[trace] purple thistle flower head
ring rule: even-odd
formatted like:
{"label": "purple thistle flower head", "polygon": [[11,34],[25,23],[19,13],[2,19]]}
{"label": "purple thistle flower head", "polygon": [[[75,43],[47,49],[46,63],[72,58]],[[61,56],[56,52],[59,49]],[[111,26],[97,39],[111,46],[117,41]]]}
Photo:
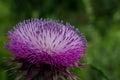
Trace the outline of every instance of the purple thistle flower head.
{"label": "purple thistle flower head", "polygon": [[35,67],[39,67],[43,66],[43,64],[48,66],[48,65],[56,67],[68,67],[72,66],[76,63],[81,59],[83,58],[85,52],[87,47],[87,43],[83,35],[82,34],[78,35],[77,31],[71,25],[67,24],[63,25],[65,24],[56,21],[50,20],[37,19],[34,19],[30,20],[25,20],[24,22],[17,24],[13,31],[9,31],[8,36],[10,41],[9,42],[7,46],[8,49],[12,52],[15,57],[15,60],[22,63],[26,63],[30,65],[31,64],[35,66]]}

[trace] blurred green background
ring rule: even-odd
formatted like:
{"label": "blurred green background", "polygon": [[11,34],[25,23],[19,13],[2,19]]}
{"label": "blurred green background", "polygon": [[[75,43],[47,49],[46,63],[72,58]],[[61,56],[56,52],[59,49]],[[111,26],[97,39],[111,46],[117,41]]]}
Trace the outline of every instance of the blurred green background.
{"label": "blurred green background", "polygon": [[9,59],[13,57],[12,56],[9,51],[5,48],[4,43],[7,42],[7,32],[13,28],[17,23],[26,19],[35,18],[48,18],[56,20],[63,20],[64,22],[68,22],[76,27],[86,36],[88,43],[88,49],[83,60],[81,62],[88,64],[84,67],[79,69],[72,69],[71,71],[77,75],[82,79],[80,80],[120,80],[120,0],[0,0],[0,80],[14,80],[15,74],[9,71],[10,68],[14,66],[14,65],[9,62]]}

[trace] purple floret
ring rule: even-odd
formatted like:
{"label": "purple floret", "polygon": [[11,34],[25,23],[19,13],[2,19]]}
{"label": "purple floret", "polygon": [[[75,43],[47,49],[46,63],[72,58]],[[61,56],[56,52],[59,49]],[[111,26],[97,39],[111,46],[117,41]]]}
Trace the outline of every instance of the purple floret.
{"label": "purple floret", "polygon": [[35,64],[36,66],[40,66],[41,63],[48,64],[56,66],[56,65],[61,66],[70,66],[77,62],[83,57],[87,47],[87,43],[83,35],[82,34],[78,35],[78,34],[71,25],[66,24],[65,26],[63,23],[62,23],[50,20],[34,19],[32,20],[25,20],[24,22],[20,23],[15,27],[13,31],[9,31],[8,36],[10,40],[8,45],[8,49],[12,52],[16,59],[20,61],[25,61],[29,63]]}

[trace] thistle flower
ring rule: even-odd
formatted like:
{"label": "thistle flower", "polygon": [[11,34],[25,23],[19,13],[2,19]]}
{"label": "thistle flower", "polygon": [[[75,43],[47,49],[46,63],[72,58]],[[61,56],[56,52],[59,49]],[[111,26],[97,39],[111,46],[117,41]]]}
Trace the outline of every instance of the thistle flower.
{"label": "thistle flower", "polygon": [[14,57],[14,61],[18,62],[22,65],[17,68],[16,69],[21,72],[19,76],[17,76],[16,80],[20,80],[23,76],[27,79],[25,80],[65,80],[69,78],[69,80],[72,79],[77,79],[77,77],[69,72],[68,68],[73,67],[78,67],[82,65],[78,63],[83,57],[87,47],[87,43],[83,35],[82,34],[78,35],[78,33],[71,25],[67,24],[64,25],[62,22],[59,22],[51,20],[36,19],[32,19],[30,20],[25,20],[25,21],[18,24],[13,30],[8,32],[9,43],[7,44],[7,48],[11,51],[15,58]]}

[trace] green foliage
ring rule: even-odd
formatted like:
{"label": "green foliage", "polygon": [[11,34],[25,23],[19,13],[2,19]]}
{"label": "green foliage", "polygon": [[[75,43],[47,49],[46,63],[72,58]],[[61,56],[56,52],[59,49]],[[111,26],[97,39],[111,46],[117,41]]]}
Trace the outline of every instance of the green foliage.
{"label": "green foliage", "polygon": [[23,0],[0,0],[0,80],[13,80],[15,74],[10,72],[9,70],[13,65],[9,61],[9,60],[12,56],[9,51],[5,48],[4,44],[6,44],[7,40],[7,34],[8,30],[12,29],[12,27],[22,20],[30,18],[51,18],[57,20],[64,20],[62,21],[71,23],[71,25],[75,25],[86,37],[88,41],[88,49],[83,60],[81,62],[86,63],[87,64],[83,68],[70,70],[81,78],[81,80],[119,80],[120,78],[120,57],[119,59],[120,53],[120,4],[119,6],[120,0]]}

